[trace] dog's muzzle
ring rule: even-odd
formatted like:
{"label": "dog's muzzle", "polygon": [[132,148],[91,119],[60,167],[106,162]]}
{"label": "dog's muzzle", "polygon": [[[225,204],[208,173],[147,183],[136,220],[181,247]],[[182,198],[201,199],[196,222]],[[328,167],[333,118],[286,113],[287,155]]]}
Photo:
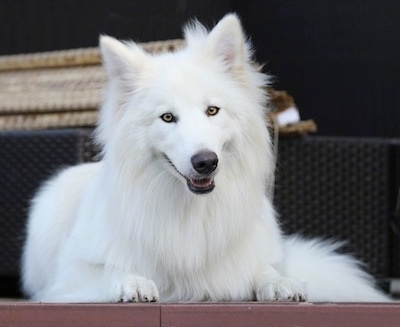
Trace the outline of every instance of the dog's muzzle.
{"label": "dog's muzzle", "polygon": [[214,179],[211,175],[216,169],[218,165],[218,156],[213,152],[207,150],[196,153],[191,159],[192,167],[199,175],[193,178],[187,178],[187,183],[189,190],[196,194],[205,194],[211,192],[215,187]]}
{"label": "dog's muzzle", "polygon": [[192,156],[191,162],[193,169],[196,173],[189,174],[191,176],[186,176],[178,170],[168,156],[164,154],[165,159],[167,160],[177,173],[186,179],[189,190],[195,194],[204,194],[209,193],[214,190],[215,186],[214,179],[215,172],[218,165],[218,157],[215,153],[211,151],[203,150]]}

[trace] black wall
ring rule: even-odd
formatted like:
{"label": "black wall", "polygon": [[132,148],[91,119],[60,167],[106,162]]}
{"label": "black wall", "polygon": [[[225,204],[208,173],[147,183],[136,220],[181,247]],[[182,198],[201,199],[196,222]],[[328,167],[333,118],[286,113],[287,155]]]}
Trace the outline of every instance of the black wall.
{"label": "black wall", "polygon": [[275,86],[287,90],[294,96],[304,119],[312,118],[316,120],[321,135],[400,137],[400,0],[266,0],[262,1],[186,0],[63,0],[0,0],[0,54],[7,54],[42,51],[91,46],[96,46],[99,33],[141,41],[159,40],[180,37],[181,23],[194,16],[210,27],[227,12],[236,11],[242,16],[244,25],[257,49],[257,59],[266,64],[265,70],[275,75]]}

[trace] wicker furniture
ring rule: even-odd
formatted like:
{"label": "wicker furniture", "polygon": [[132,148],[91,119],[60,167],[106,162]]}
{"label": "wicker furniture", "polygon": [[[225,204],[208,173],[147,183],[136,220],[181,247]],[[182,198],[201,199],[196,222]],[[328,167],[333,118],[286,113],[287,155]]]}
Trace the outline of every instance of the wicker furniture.
{"label": "wicker furniture", "polygon": [[[105,82],[105,75],[102,68],[99,48],[85,48],[32,54],[4,56],[0,57],[0,130],[33,130],[53,128],[82,127],[93,126],[97,118],[97,112]],[[170,40],[168,41],[151,42],[141,45],[149,52],[171,51],[183,45],[183,40]]]}
{"label": "wicker furniture", "polygon": [[[290,233],[301,233],[306,235],[332,238],[349,241],[345,249],[367,263],[367,269],[379,278],[399,276],[398,257],[399,237],[393,231],[399,222],[394,214],[398,187],[398,168],[400,140],[310,137],[281,139],[279,146],[279,154],[274,202],[281,217],[283,228]],[[18,277],[19,271],[19,257],[24,235],[24,229],[29,201],[41,182],[62,167],[88,161],[96,160],[96,150],[91,142],[91,129],[58,129],[60,130],[0,132],[0,199],[0,225],[0,293],[1,297],[1,278]]]}
{"label": "wicker furniture", "polygon": [[[0,296],[18,295],[19,262],[29,202],[40,183],[61,167],[96,160],[97,151],[91,141],[91,133],[97,118],[97,112],[105,79],[100,63],[99,49],[94,48],[0,57],[0,226]],[[280,214],[284,230],[289,233],[301,233],[308,236],[325,237],[348,241],[345,250],[353,253],[367,264],[367,269],[380,279],[400,276],[399,204],[396,211],[397,192],[400,184],[400,140],[348,138],[298,137],[284,137],[280,139],[274,202]],[[281,135],[302,135],[315,129],[315,124],[311,121],[278,129]],[[142,45],[149,51],[171,51],[182,45],[182,40],[149,43]]]}

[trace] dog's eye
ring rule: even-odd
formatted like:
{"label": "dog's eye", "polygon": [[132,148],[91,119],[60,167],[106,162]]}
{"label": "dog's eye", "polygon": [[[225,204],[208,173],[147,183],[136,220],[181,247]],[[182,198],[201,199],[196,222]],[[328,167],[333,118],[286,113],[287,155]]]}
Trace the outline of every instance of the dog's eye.
{"label": "dog's eye", "polygon": [[173,122],[176,122],[176,120],[175,116],[171,113],[165,113],[159,117],[165,122],[169,123]]}
{"label": "dog's eye", "polygon": [[208,116],[212,116],[216,115],[219,112],[220,108],[215,106],[209,106],[206,111],[206,113]]}

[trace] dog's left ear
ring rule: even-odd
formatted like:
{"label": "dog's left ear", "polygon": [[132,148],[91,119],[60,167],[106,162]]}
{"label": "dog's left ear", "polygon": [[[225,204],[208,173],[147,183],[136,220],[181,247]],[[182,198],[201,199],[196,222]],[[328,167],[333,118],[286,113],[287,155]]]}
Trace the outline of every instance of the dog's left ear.
{"label": "dog's left ear", "polygon": [[240,70],[244,64],[248,61],[249,54],[244,33],[239,19],[236,14],[228,14],[218,22],[218,24],[212,29],[207,38],[207,50],[212,52],[210,53],[224,63],[228,71]]}

